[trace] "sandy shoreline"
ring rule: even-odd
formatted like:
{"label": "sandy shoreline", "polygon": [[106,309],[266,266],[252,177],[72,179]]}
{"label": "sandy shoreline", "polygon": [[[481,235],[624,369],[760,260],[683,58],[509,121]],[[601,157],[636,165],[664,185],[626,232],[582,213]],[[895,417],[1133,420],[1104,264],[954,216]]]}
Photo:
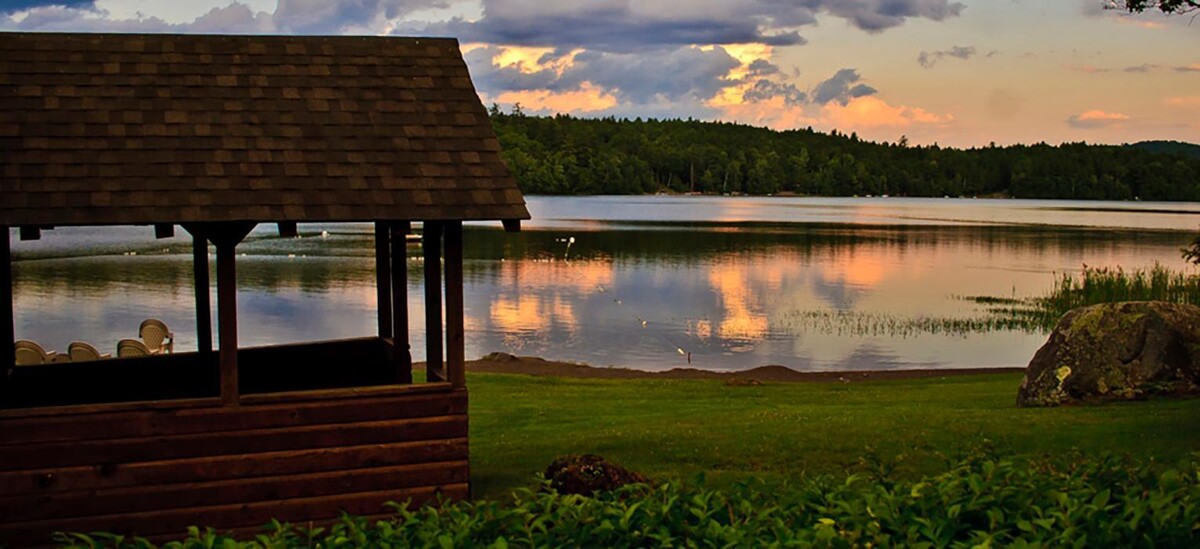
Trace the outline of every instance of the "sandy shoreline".
{"label": "sandy shoreline", "polygon": [[550,361],[535,357],[519,357],[503,353],[493,353],[478,360],[467,361],[466,366],[468,371],[560,377],[609,379],[704,379],[725,380],[732,383],[777,382],[844,382],[878,380],[936,378],[949,376],[1024,372],[1024,368],[984,368],[852,371],[836,372],[803,372],[777,365],[763,366],[736,372],[717,372],[688,368],[676,368],[659,372],[650,372],[625,368],[591,366],[584,364]]}

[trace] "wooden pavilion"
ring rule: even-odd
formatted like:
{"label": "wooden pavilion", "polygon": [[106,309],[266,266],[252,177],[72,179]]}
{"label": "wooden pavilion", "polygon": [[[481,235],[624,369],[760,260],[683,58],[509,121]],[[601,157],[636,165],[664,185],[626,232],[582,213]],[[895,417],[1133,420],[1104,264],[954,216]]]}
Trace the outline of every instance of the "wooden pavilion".
{"label": "wooden pavilion", "polygon": [[[521,194],[500,158],[498,144],[455,40],[420,38],[0,33],[0,289],[0,545],[48,543],[50,531],[111,531],[152,537],[183,532],[189,524],[237,530],[260,527],[272,518],[294,522],[330,520],[343,510],[364,516],[384,513],[383,502],[469,496],[463,305],[463,220],[499,220],[511,231],[529,216]],[[198,351],[144,358],[15,367],[10,227],[26,240],[56,226],[147,225],[161,238],[180,225],[193,236]],[[379,311],[378,337],[260,348],[238,347],[235,246],[259,223],[277,224],[281,235],[292,235],[303,222],[374,222]],[[414,384],[408,334],[406,238],[414,221],[422,223],[427,337],[427,382]],[[216,248],[217,346],[213,346],[208,257],[209,242]]]}

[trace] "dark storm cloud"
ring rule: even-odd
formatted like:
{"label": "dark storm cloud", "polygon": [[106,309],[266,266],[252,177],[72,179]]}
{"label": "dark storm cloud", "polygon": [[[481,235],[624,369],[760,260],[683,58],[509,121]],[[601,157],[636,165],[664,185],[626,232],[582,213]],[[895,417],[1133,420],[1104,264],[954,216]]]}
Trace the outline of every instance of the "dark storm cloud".
{"label": "dark storm cloud", "polygon": [[743,100],[750,102],[761,102],[777,97],[783,97],[787,105],[798,106],[805,104],[808,98],[807,94],[799,89],[793,84],[785,82],[777,82],[765,79],[760,79],[743,94]]}
{"label": "dark storm cloud", "polygon": [[848,20],[857,27],[868,32],[878,32],[902,25],[908,18],[922,18],[939,21],[960,15],[965,6],[961,3],[944,0],[807,0],[805,4],[819,4],[825,11]]}
{"label": "dark storm cloud", "polygon": [[33,8],[51,6],[59,6],[71,8],[92,8],[94,5],[94,0],[0,0],[0,13],[11,13],[26,10]]}
{"label": "dark storm cloud", "polygon": [[[588,82],[614,94],[619,101],[642,104],[672,101],[708,99],[732,82],[725,76],[740,63],[721,48],[704,51],[690,46],[648,55],[587,51],[575,55],[573,60],[560,74],[550,68],[524,73],[514,66],[498,67],[491,62],[499,50],[489,47],[470,51],[466,58],[478,87],[490,93],[527,90],[571,91],[580,89],[583,83]],[[558,59],[542,57],[541,63],[553,62]]]}
{"label": "dark storm cloud", "polygon": [[837,102],[842,105],[847,104],[851,99],[876,94],[877,90],[864,84],[855,84],[862,79],[855,69],[846,68],[839,71],[831,78],[820,83],[813,89],[811,96],[812,102],[823,105],[832,102]]}
{"label": "dark storm cloud", "polygon": [[425,33],[458,36],[466,42],[483,42],[510,45],[590,49],[615,52],[635,52],[647,48],[705,44],[734,44],[753,43],[776,46],[800,45],[806,42],[796,29],[814,24],[818,13],[823,12],[846,19],[861,29],[876,32],[901,25],[909,18],[940,20],[959,15],[964,5],[946,0],[697,0],[685,4],[664,0],[583,0],[567,3],[547,3],[541,0],[483,0],[483,17],[476,21],[457,19],[422,27]]}
{"label": "dark storm cloud", "polygon": [[769,76],[781,73],[780,67],[764,59],[757,59],[748,66],[748,74],[753,77]]}
{"label": "dark storm cloud", "polygon": [[708,99],[733,82],[726,79],[726,75],[741,64],[721,48],[705,51],[689,47],[674,49],[664,55],[644,55],[587,51],[576,56],[574,64],[563,75],[568,80],[588,81],[615,92],[618,100],[645,103],[666,99],[674,101],[686,98]]}
{"label": "dark storm cloud", "polygon": [[976,48],[972,46],[954,46],[947,50],[929,52],[923,51],[919,54],[917,60],[920,65],[925,68],[933,68],[938,62],[947,57],[955,58],[964,60],[968,59],[976,54]]}
{"label": "dark storm cloud", "polygon": [[[425,29],[428,33],[458,36],[465,42],[484,42],[511,45],[565,48],[583,48],[612,52],[636,52],[644,49],[699,44],[757,43],[781,46],[802,44],[806,41],[795,31],[770,31],[766,30],[776,19],[760,16],[717,18],[700,14],[699,10],[687,9],[692,15],[663,14],[659,15],[637,13],[628,2],[587,2],[546,10],[541,2],[528,2],[521,0],[485,0],[485,16],[479,21],[454,20],[444,23],[435,23]],[[810,24],[815,21],[807,10],[800,10],[806,15],[799,23]]]}

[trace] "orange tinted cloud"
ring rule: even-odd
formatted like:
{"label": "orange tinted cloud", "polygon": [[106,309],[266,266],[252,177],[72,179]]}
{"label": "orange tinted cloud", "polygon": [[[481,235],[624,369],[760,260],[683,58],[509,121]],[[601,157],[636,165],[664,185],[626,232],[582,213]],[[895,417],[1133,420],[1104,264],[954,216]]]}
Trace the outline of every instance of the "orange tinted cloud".
{"label": "orange tinted cloud", "polygon": [[891,127],[918,125],[934,125],[945,124],[955,121],[951,114],[941,115],[935,114],[918,107],[894,106],[875,96],[865,96],[852,99],[844,106],[834,103],[827,104],[822,111],[822,119],[833,126],[847,130],[852,130],[856,128]]}
{"label": "orange tinted cloud", "polygon": [[782,130],[818,125],[820,121],[808,115],[802,107],[789,105],[783,97],[775,97],[767,100],[756,102],[741,102],[739,93],[737,102],[727,101],[713,101],[708,104],[721,110],[723,114],[722,119],[735,120],[744,123]]}
{"label": "orange tinted cloud", "polygon": [[1186,108],[1200,109],[1200,95],[1193,96],[1185,96],[1167,97],[1164,101],[1168,106]]}
{"label": "orange tinted cloud", "polygon": [[1081,129],[1086,129],[1118,126],[1131,118],[1125,114],[1114,112],[1108,112],[1100,110],[1088,110],[1076,115],[1069,116],[1066,123],[1073,127]]}
{"label": "orange tinted cloud", "polygon": [[617,106],[617,100],[614,95],[586,81],[581,85],[581,89],[573,91],[554,92],[546,90],[528,90],[505,92],[491,99],[497,102],[511,104],[519,103],[526,108],[534,110],[546,110],[565,113],[583,113],[597,111]]}

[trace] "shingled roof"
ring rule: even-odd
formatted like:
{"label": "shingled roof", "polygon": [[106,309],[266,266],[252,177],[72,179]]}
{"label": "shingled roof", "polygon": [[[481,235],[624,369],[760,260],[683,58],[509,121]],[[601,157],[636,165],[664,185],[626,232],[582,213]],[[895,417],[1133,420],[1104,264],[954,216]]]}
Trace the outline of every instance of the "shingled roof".
{"label": "shingled roof", "polygon": [[456,40],[431,38],[21,33],[0,34],[0,225],[81,225],[239,221],[505,220],[529,218],[523,197],[500,158],[497,139],[471,81]]}

